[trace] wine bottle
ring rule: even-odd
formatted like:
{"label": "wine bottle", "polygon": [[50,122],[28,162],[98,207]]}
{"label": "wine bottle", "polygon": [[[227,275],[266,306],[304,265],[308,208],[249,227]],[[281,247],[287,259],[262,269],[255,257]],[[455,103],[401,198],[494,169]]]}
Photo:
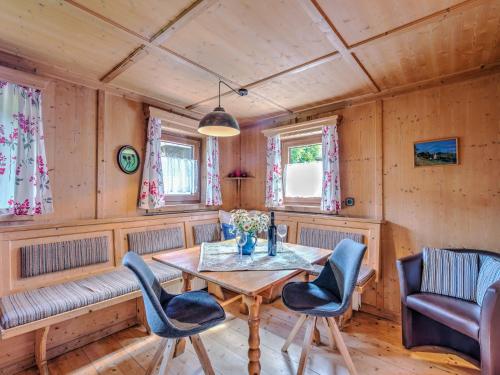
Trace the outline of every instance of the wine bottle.
{"label": "wine bottle", "polygon": [[274,222],[274,212],[269,213],[271,217],[270,221],[270,225],[268,229],[268,255],[271,256],[275,256],[277,251],[277,246],[276,248],[277,240],[277,229]]}

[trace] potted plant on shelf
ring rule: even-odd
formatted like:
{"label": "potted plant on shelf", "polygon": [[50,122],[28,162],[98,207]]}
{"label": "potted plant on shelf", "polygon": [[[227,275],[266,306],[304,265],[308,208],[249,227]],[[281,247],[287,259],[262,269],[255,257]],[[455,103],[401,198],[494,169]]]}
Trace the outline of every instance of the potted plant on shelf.
{"label": "potted plant on shelf", "polygon": [[267,231],[270,220],[268,215],[263,213],[249,212],[243,209],[231,210],[231,218],[232,224],[237,230],[246,234],[247,238],[247,242],[242,248],[242,255],[250,255],[254,250],[257,243],[257,234],[263,231]]}

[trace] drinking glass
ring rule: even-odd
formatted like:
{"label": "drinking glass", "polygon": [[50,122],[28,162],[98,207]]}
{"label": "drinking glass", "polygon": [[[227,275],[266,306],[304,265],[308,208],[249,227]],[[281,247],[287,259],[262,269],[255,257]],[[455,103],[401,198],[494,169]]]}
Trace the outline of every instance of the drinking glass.
{"label": "drinking glass", "polygon": [[283,246],[284,238],[286,237],[287,233],[287,225],[283,224],[279,224],[277,227],[277,235],[278,235],[280,239],[280,243],[281,253],[283,250]]}
{"label": "drinking glass", "polygon": [[235,239],[238,246],[240,261],[242,258],[242,249],[245,244],[246,244],[247,240],[247,235],[246,233],[241,231],[237,231]]}

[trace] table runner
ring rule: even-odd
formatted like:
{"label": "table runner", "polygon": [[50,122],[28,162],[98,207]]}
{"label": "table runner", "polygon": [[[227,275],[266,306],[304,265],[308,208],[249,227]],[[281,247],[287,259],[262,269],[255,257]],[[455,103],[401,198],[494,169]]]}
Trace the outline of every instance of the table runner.
{"label": "table runner", "polygon": [[264,271],[300,269],[309,270],[313,270],[311,263],[299,255],[293,250],[305,246],[285,243],[283,247],[283,251],[274,256],[268,256],[267,251],[267,240],[259,239],[252,257],[245,255],[240,258],[235,240],[229,240],[220,242],[206,243],[202,243],[201,247],[198,271],[245,271],[250,270],[255,271],[260,270]]}

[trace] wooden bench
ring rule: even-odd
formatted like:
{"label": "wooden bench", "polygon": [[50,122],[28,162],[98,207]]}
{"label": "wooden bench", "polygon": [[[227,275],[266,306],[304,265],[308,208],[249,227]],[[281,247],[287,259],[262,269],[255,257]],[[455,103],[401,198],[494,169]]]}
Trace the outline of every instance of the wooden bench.
{"label": "wooden bench", "polygon": [[[104,268],[104,272],[93,272],[90,276],[11,293],[0,298],[0,339],[4,340],[30,332],[35,332],[35,362],[41,374],[47,374],[47,340],[50,327],[58,323],[129,301],[137,298],[137,316],[140,323],[150,332],[146,319],[138,283],[130,270],[120,266]],[[20,283],[24,283],[77,269],[94,269],[114,261],[114,254],[110,237],[105,233],[94,232],[90,234],[61,236],[54,241],[53,237],[32,239],[28,242],[21,242],[17,249],[18,271]],[[146,256],[166,250],[183,248],[185,243],[183,227],[175,225],[152,230],[131,230],[126,235],[129,250]],[[179,271],[149,259],[149,264],[163,286],[173,292],[180,292],[182,279]]]}
{"label": "wooden bench", "polygon": [[[137,308],[137,316],[146,329],[148,333],[151,333],[145,317],[145,313],[140,290],[134,290],[134,291],[76,308],[57,314],[23,324],[14,326],[10,328],[0,328],[0,339],[4,340],[30,332],[35,331],[35,362],[41,374],[48,374],[47,359],[47,340],[50,327],[58,323],[100,310],[112,306],[134,299],[138,299]],[[181,281],[180,273],[172,270],[172,278],[163,282],[162,286],[168,289],[171,287],[176,290],[180,289]],[[0,306],[4,304],[2,300],[9,298],[16,297],[27,292],[21,292],[17,294],[0,298]],[[45,289],[54,287],[46,287],[31,291],[31,293]],[[121,272],[121,270],[109,272],[112,273]],[[132,280],[133,274],[128,275]],[[91,279],[81,279],[85,281]]]}

